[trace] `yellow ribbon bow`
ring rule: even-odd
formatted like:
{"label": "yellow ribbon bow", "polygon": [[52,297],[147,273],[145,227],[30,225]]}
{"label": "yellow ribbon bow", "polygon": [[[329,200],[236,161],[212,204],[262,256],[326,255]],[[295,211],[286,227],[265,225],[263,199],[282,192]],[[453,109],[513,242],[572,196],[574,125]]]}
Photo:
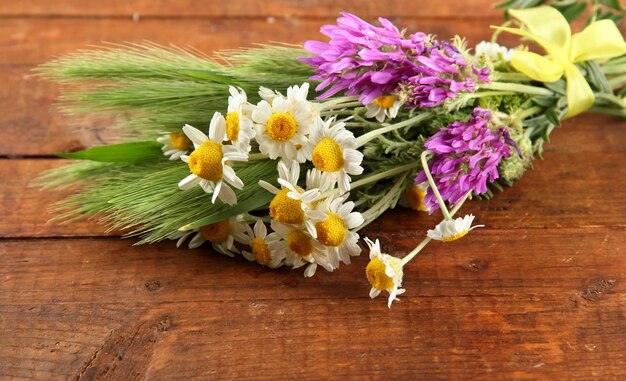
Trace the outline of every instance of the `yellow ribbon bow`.
{"label": "yellow ribbon bow", "polygon": [[492,26],[497,29],[528,38],[541,46],[548,53],[545,57],[532,52],[515,50],[511,58],[511,65],[520,72],[535,80],[543,82],[555,82],[565,75],[567,86],[566,93],[568,104],[568,110],[565,117],[570,117],[583,112],[593,105],[594,95],[592,90],[582,74],[575,64],[579,62],[598,59],[606,59],[626,54],[626,42],[614,22],[610,20],[600,20],[589,25],[581,32],[572,35],[569,23],[558,10],[548,6],[542,6],[533,8],[516,10],[510,10],[509,14],[520,21],[524,25],[525,29]]}

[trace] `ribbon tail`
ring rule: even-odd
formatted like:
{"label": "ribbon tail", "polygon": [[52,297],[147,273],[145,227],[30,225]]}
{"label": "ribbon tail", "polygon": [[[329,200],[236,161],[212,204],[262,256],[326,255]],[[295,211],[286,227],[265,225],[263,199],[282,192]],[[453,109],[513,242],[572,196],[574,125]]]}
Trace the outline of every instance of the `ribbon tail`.
{"label": "ribbon tail", "polygon": [[605,19],[593,23],[586,28],[581,32],[574,35],[572,39],[572,45],[569,59],[573,62],[580,62],[590,60],[606,59],[620,56],[626,54],[626,43],[621,33],[613,21]]}
{"label": "ribbon tail", "polygon": [[568,110],[565,116],[567,118],[580,114],[590,108],[594,102],[594,95],[592,90],[588,83],[581,72],[574,64],[566,66],[565,71],[565,75],[567,82],[567,86],[566,93],[568,105]]}

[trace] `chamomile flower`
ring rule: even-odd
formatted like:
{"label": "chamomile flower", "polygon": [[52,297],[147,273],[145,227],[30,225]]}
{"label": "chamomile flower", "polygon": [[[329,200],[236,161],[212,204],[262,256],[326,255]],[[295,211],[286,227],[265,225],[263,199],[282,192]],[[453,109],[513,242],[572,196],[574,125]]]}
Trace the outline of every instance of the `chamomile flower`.
{"label": "chamomile flower", "polygon": [[428,187],[428,182],[423,182],[419,184],[414,184],[407,189],[404,193],[404,202],[405,206],[417,211],[429,211],[424,202],[424,201]]}
{"label": "chamomile flower", "polygon": [[405,292],[401,287],[403,276],[403,267],[402,260],[381,252],[379,240],[373,242],[368,238],[364,238],[370,250],[370,261],[366,268],[366,276],[372,287],[369,294],[371,298],[377,297],[381,291],[387,291],[389,294],[388,303],[388,307],[391,307],[392,302],[398,300],[397,296]]}
{"label": "chamomile flower", "polygon": [[267,229],[262,220],[257,220],[254,226],[253,232],[250,232],[246,235],[243,243],[251,247],[251,252],[245,250],[241,251],[243,256],[250,261],[255,261],[264,266],[271,268],[276,268],[282,265],[283,261],[285,258],[285,253],[280,244],[280,236],[276,233],[267,234]]}
{"label": "chamomile flower", "polygon": [[180,190],[187,190],[199,184],[206,193],[213,193],[212,201],[214,204],[217,197],[227,204],[233,205],[237,203],[237,196],[228,184],[238,189],[242,189],[244,184],[229,164],[230,161],[247,161],[247,153],[241,152],[235,147],[231,145],[222,145],[225,134],[226,123],[224,118],[220,113],[216,112],[211,120],[208,137],[199,130],[189,125],[183,127],[184,134],[193,142],[195,149],[189,156],[182,154],[181,159],[187,163],[192,174],[178,183]]}
{"label": "chamomile flower", "polygon": [[352,132],[346,129],[344,122],[335,122],[332,118],[326,121],[322,121],[319,117],[315,126],[309,138],[309,144],[307,145],[306,152],[307,159],[311,160],[316,169],[321,171],[323,177],[328,177],[333,183],[337,183],[341,194],[346,193],[350,188],[350,175],[359,175],[364,172],[361,163],[363,159],[363,154],[357,150],[357,142]]}
{"label": "chamomile flower", "polygon": [[352,201],[344,202],[347,196],[339,197],[332,197],[332,196],[320,202],[316,208],[306,210],[305,226],[307,227],[308,232],[327,248],[327,250],[334,252],[340,260],[346,264],[350,264],[350,256],[358,256],[361,250],[357,243],[360,236],[351,230],[359,227],[364,221],[363,215],[357,212],[352,212],[355,205]]}
{"label": "chamomile flower", "polygon": [[399,109],[401,105],[399,98],[393,95],[384,95],[376,98],[370,103],[366,105],[367,111],[365,115],[368,118],[374,118],[380,123],[384,122],[386,118],[393,119],[397,116]]}
{"label": "chamomile flower", "polygon": [[228,99],[228,112],[225,117],[226,125],[226,135],[224,140],[230,141],[230,143],[246,153],[250,151],[250,140],[256,135],[253,127],[253,123],[250,117],[252,110],[251,106],[247,102],[247,97],[245,92],[241,89],[238,90],[232,86],[229,86],[230,95]]}
{"label": "chamomile flower", "polygon": [[296,102],[292,103],[288,98],[276,96],[271,103],[264,100],[260,101],[252,114],[256,136],[260,152],[267,155],[272,159],[281,158],[289,161],[296,160],[301,163],[307,160],[302,148],[308,142],[307,135],[314,120],[309,102],[300,98],[301,91],[297,91],[292,97]]}
{"label": "chamomile flower", "polygon": [[295,269],[308,264],[304,272],[304,277],[310,277],[314,275],[319,265],[331,273],[339,264],[338,257],[332,252],[328,251],[325,247],[309,234],[305,228],[301,225],[294,225],[284,224],[273,220],[271,224],[273,230],[283,239],[279,243],[279,250],[286,254],[285,263]]}
{"label": "chamomile flower", "polygon": [[475,56],[479,57],[482,56],[486,57],[494,61],[502,59],[506,62],[510,62],[513,52],[513,50],[505,47],[493,42],[481,41],[475,48]]}
{"label": "chamomile flower", "polygon": [[279,97],[283,97],[283,95],[279,92],[275,90],[272,90],[268,88],[261,86],[259,89],[258,94],[261,98],[261,99],[266,101],[271,104],[274,98]]}
{"label": "chamomile flower", "polygon": [[249,226],[243,222],[242,216],[237,216],[204,226],[198,229],[182,233],[177,242],[177,247],[181,246],[187,238],[193,235],[193,238],[189,241],[188,246],[191,249],[199,247],[206,242],[210,242],[215,250],[219,253],[233,257],[235,253],[239,253],[239,250],[234,246],[234,242],[246,243],[248,237],[246,233],[251,235]]}
{"label": "chamomile flower", "polygon": [[305,191],[297,185],[300,174],[300,170],[298,162],[293,160],[289,168],[283,161],[279,162],[277,167],[279,175],[278,181],[281,186],[281,190],[271,184],[263,180],[259,180],[259,185],[272,193],[276,195],[269,205],[269,213],[271,218],[279,222],[291,224],[302,224],[304,221],[304,211],[302,207],[302,202],[313,202],[319,193],[316,189]]}
{"label": "chamomile flower", "polygon": [[163,144],[162,150],[165,156],[169,156],[169,160],[179,160],[181,156],[187,154],[192,145],[191,141],[184,133],[180,132],[172,132],[172,133],[164,135],[158,138],[157,137],[157,142]]}
{"label": "chamomile flower", "polygon": [[475,217],[471,214],[451,220],[445,220],[438,224],[434,229],[428,230],[427,235],[432,239],[447,242],[453,241],[463,237],[472,230],[478,227],[484,227],[484,225],[478,225],[472,226],[472,223]]}

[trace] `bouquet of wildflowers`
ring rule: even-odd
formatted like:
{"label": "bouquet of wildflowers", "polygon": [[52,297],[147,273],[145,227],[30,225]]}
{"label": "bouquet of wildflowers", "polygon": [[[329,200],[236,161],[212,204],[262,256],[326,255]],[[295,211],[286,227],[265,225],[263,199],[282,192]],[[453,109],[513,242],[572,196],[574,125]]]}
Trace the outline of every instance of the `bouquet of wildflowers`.
{"label": "bouquet of wildflowers", "polygon": [[[425,33],[402,31],[382,17],[377,26],[344,12],[335,24],[321,27],[326,41],[308,41],[302,46],[278,45],[219,52],[210,58],[199,52],[146,44],[116,45],[74,53],[39,67],[42,75],[64,84],[65,108],[71,112],[101,112],[115,115],[110,127],[119,136],[120,142],[59,156],[77,161],[42,175],[39,181],[43,187],[73,187],[76,192],[52,207],[61,221],[92,217],[114,229],[139,238],[139,244],[171,239],[180,247],[196,248],[208,245],[225,256],[240,255],[263,266],[301,268],[305,277],[314,276],[319,267],[332,272],[362,252],[361,237],[368,247],[370,259],[366,272],[372,298],[387,290],[389,306],[402,293],[403,267],[432,241],[450,242],[461,238],[477,227],[473,215],[456,216],[466,199],[486,197],[519,179],[541,153],[548,136],[561,120],[591,110],[625,117],[626,107],[622,96],[626,75],[626,44],[613,20],[594,20],[581,32],[572,35],[568,22],[557,9],[546,6],[508,11],[512,19],[497,29],[493,40],[470,49],[460,36],[447,41]],[[401,258],[385,254],[380,242],[359,236],[359,230],[399,204],[419,212],[442,213],[442,219],[411,252]],[[524,44],[512,49],[496,44],[497,33],[512,33],[538,44],[548,55],[531,52]]]}

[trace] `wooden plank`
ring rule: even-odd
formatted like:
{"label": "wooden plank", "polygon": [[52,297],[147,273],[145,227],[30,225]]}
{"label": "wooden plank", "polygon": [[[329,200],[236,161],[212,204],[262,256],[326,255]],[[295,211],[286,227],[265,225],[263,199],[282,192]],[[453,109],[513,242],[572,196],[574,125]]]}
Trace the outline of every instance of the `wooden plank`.
{"label": "wooden plank", "polygon": [[[223,19],[201,20],[151,19],[135,22],[131,20],[111,19],[53,19],[7,18],[0,23],[0,35],[6,36],[0,44],[3,53],[0,57],[0,65],[34,65],[80,48],[99,44],[103,41],[116,42],[128,41],[133,42],[149,41],[162,44],[172,44],[180,46],[192,46],[206,52],[275,41],[294,43],[300,43],[310,39],[321,39],[325,37],[318,32],[321,25],[334,22],[334,18],[325,18],[312,20],[295,18],[262,20],[252,19]],[[398,26],[413,32],[422,31],[439,35],[442,38],[449,38],[456,34],[466,37],[471,45],[491,37],[492,31],[488,25],[501,22],[500,18],[457,20],[450,22],[438,20],[403,17],[396,20]],[[512,37],[508,41],[519,41]]]}
{"label": "wooden plank", "polygon": [[[488,201],[471,201],[464,208],[462,213],[473,213],[479,222],[493,229],[563,227],[626,226],[623,217],[626,213],[626,170],[622,164],[626,159],[626,152],[586,152],[578,153],[548,152],[544,161],[537,160],[535,170],[528,172],[522,180]],[[63,198],[68,192],[43,191],[27,186],[41,171],[66,163],[61,160],[0,160],[0,177],[6,179],[6,190],[2,195],[1,204],[6,216],[0,220],[0,237],[100,236],[106,228],[95,224],[81,221],[64,225],[45,223],[52,215],[47,213],[44,206],[49,205]],[[439,222],[440,213],[429,215],[398,207],[373,225],[373,231],[381,230],[390,234],[407,235],[415,239]],[[398,230],[398,221],[402,221],[402,229]]]}
{"label": "wooden plank", "polygon": [[[0,242],[0,305],[2,337],[0,374],[3,378],[152,379],[158,380],[223,378],[254,379],[387,378],[436,379],[481,378],[510,379],[619,379],[624,377],[626,290],[625,282],[624,229],[599,228],[593,229],[542,229],[493,231],[485,229],[474,232],[460,243],[432,245],[405,270],[405,286],[408,292],[390,311],[383,300],[369,301],[363,270],[368,258],[364,255],[334,273],[303,279],[298,271],[262,269],[242,259],[232,259],[202,251],[176,251],[171,243],[142,247],[129,247],[127,242],[100,239],[52,240],[7,240]],[[396,241],[391,254],[404,254],[417,242],[407,237]],[[382,232],[379,237],[386,243],[395,238]]]}
{"label": "wooden plank", "polygon": [[443,17],[483,17],[500,15],[501,11],[493,9],[493,0],[474,0],[471,5],[464,8],[460,15],[457,3],[453,2],[421,1],[417,7],[415,1],[405,0],[378,1],[360,0],[268,0],[261,2],[245,0],[232,0],[226,4],[209,0],[200,1],[194,0],[167,0],[156,2],[144,0],[115,0],[100,3],[71,0],[60,3],[50,0],[44,0],[31,3],[17,2],[0,2],[0,16],[33,16],[44,17],[48,16],[99,17],[128,17],[137,13],[141,18],[160,17],[210,17],[221,18],[252,17],[256,18],[265,17],[285,18],[294,17],[318,18],[325,17],[344,11],[351,12],[365,18],[404,16],[416,16],[428,18]]}

